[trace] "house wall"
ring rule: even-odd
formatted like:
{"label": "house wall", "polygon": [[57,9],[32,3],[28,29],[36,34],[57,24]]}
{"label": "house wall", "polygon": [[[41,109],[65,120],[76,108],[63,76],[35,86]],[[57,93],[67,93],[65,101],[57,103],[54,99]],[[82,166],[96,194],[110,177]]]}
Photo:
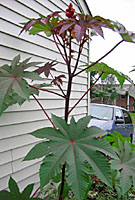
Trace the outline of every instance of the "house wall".
{"label": "house wall", "polygon": [[122,98],[121,96],[117,98],[116,103],[117,106],[120,106],[125,108],[129,110],[129,111],[133,111],[134,109],[133,102],[134,104],[134,98],[130,96],[129,98],[128,95],[125,95],[125,98]]}
{"label": "house wall", "polygon": [[[59,10],[64,11],[71,1],[69,0],[56,0],[58,1],[50,0],[0,0],[0,17],[1,15],[0,24],[1,29],[0,32],[0,65],[7,63],[10,63],[14,56],[21,54],[21,61],[28,57],[32,57],[30,61],[36,61],[47,62],[56,59],[59,63],[57,66],[57,72],[54,72],[54,76],[61,74],[67,75],[65,65],[60,55],[53,42],[52,38],[47,38],[43,33],[33,36],[24,33],[20,36],[18,36],[22,26],[20,23],[28,21],[28,18],[38,18],[38,13],[46,15],[53,11]],[[41,159],[27,162],[22,162],[23,158],[32,147],[40,141],[29,135],[27,133],[42,127],[52,126],[42,112],[40,107],[36,103],[32,97],[29,102],[24,103],[21,107],[14,105],[8,108],[2,116],[0,116],[0,190],[7,188],[9,177],[12,176],[19,184],[22,190],[28,183],[35,183],[35,187],[37,187],[39,183],[39,177],[38,173]],[[64,101],[59,97],[49,93],[44,93],[42,91],[38,99],[51,117],[51,113],[61,116],[64,116]],[[84,72],[74,79],[73,84],[70,107],[75,104],[77,100],[86,90],[88,86],[88,75]],[[77,119],[88,114],[88,100],[86,96],[72,113]],[[82,65],[87,64],[89,59],[89,43],[87,43],[83,51],[79,64]],[[84,3],[84,1],[79,1],[81,8],[84,12],[88,12],[87,8]],[[78,6],[77,1],[73,0],[72,3],[77,12],[81,12]],[[64,92],[66,91],[67,79],[65,79],[63,83]],[[74,44],[74,50],[78,52],[78,46],[76,42]],[[59,92],[58,88],[54,87],[54,91]],[[73,67],[76,60],[75,58],[74,60]]]}

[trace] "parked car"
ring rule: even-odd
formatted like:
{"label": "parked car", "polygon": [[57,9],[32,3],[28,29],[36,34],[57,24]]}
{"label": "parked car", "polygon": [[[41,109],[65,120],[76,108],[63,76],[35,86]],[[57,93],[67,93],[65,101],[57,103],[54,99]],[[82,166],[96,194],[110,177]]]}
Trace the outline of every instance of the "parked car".
{"label": "parked car", "polygon": [[125,109],[124,108],[112,105],[101,104],[91,103],[90,106],[90,116],[91,114],[90,126],[96,126],[108,132],[114,133],[114,131],[116,131],[120,133],[125,137],[131,137],[131,142],[133,139],[133,132],[134,130],[131,117],[128,111]]}

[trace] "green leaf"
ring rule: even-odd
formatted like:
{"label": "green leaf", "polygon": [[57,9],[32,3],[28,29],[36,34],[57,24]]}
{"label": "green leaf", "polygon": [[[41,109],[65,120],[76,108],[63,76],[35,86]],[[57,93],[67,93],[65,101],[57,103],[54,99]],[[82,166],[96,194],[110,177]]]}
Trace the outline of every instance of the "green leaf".
{"label": "green leaf", "polygon": [[[74,118],[71,119],[70,124],[67,124],[66,121],[59,117],[53,115],[52,118],[55,125],[59,129],[49,128],[45,128],[39,129],[29,134],[39,138],[45,138],[49,140],[43,142],[45,143],[41,143],[34,148],[28,155],[27,159],[33,159],[38,157],[37,153],[38,154],[45,157],[42,164],[40,168],[40,183],[42,188],[61,171],[61,167],[65,162],[67,163],[66,170],[67,175],[66,179],[68,184],[77,198],[77,199],[82,200],[85,195],[85,191],[87,190],[89,182],[88,169],[85,164],[86,160],[88,161],[95,171],[98,177],[108,185],[111,186],[111,178],[110,167],[108,163],[106,158],[99,152],[101,152],[107,155],[111,155],[112,157],[116,157],[110,144],[105,141],[100,139],[94,138],[94,133],[95,136],[104,134],[101,129],[96,129],[92,127],[88,128],[87,127],[90,117],[85,117],[81,119],[77,122],[75,122]],[[31,154],[33,150],[33,155]],[[95,133],[92,132],[95,131]],[[44,144],[47,143],[47,145]]]}
{"label": "green leaf", "polygon": [[25,64],[23,67],[23,69],[26,69],[30,67],[37,67],[37,65],[44,63],[42,62],[32,62]]}
{"label": "green leaf", "polygon": [[[34,72],[26,71],[29,67],[35,66],[39,64],[41,64],[41,62],[29,62],[30,58],[25,59],[24,61],[20,62],[20,55],[16,55],[18,56],[14,57],[11,63],[11,67],[10,65],[4,65],[0,67],[0,115],[1,115],[3,111],[11,105],[17,103],[20,105],[26,100],[29,100],[29,97],[31,93],[29,87],[28,83],[25,79],[37,80],[42,81],[46,79],[41,78],[38,74]],[[15,101],[15,96],[17,98]],[[11,94],[12,92],[12,96]]]}
{"label": "green leaf", "polygon": [[44,83],[42,84],[35,84],[32,86],[40,88],[48,87],[52,87],[52,84],[48,84]]}
{"label": "green leaf", "polygon": [[20,78],[16,78],[13,83],[12,87],[17,94],[21,97],[27,100],[29,100],[30,91],[29,90],[28,84],[24,79]]}
{"label": "green leaf", "polygon": [[54,123],[59,129],[61,132],[61,134],[62,132],[64,136],[67,137],[68,137],[69,127],[69,126],[64,119],[61,118],[54,115],[52,115],[52,119]]}
{"label": "green leaf", "polygon": [[23,191],[21,195],[21,200],[25,200],[29,199],[33,189],[34,185],[35,184],[31,184],[27,186]]}
{"label": "green leaf", "polygon": [[78,134],[82,133],[80,132],[87,128],[88,124],[90,121],[91,116],[86,116],[78,120],[77,126],[77,130]]}
{"label": "green leaf", "polygon": [[1,191],[0,192],[0,199],[3,200],[12,200],[12,198],[10,192],[6,191],[7,190],[3,190]]}
{"label": "green leaf", "polygon": [[42,128],[30,133],[28,133],[38,138],[46,139],[44,138],[50,139],[56,141],[60,138],[62,139],[66,139],[65,138],[62,133],[58,130],[55,129],[51,127],[46,127],[48,128]]}
{"label": "green leaf", "polygon": [[[133,151],[132,150],[128,142],[127,141],[123,144],[119,139],[119,146],[120,150],[116,149],[115,150],[117,154],[117,158],[113,160],[112,161],[111,167],[114,169],[120,170],[120,184],[122,191],[123,194],[125,194],[131,186],[133,181],[135,177],[135,152]],[[131,180],[132,177],[132,182]]]}
{"label": "green leaf", "polygon": [[[66,199],[64,198],[68,197],[70,187],[68,185],[66,181],[64,183],[63,195],[63,199]],[[62,184],[59,184],[58,189],[58,195],[60,195],[61,185]]]}
{"label": "green leaf", "polygon": [[50,152],[49,147],[49,142],[42,142],[40,143],[35,145],[25,157],[23,161],[26,161],[35,159],[40,158],[46,155]]}
{"label": "green leaf", "polygon": [[105,75],[107,76],[103,75],[102,76],[104,80],[109,74],[115,75],[121,86],[122,86],[124,82],[127,78],[123,73],[117,71],[110,67],[106,64],[102,62],[103,63],[98,63],[88,69],[87,68],[87,72],[98,71],[96,72],[107,74]]}
{"label": "green leaf", "polygon": [[56,174],[60,172],[61,168],[61,165],[64,164],[65,161],[67,156],[66,157],[67,153],[69,144],[64,144],[66,145],[61,144],[58,148],[55,148],[55,151],[50,155],[44,158],[43,162],[40,168],[40,185],[42,189],[52,178],[56,176]]}
{"label": "green leaf", "polygon": [[22,105],[24,102],[26,100],[16,94],[12,89],[10,89],[7,96],[6,97],[3,103],[2,109],[0,114],[10,106],[17,103],[20,105]]}
{"label": "green leaf", "polygon": [[9,186],[10,192],[12,196],[12,199],[14,200],[19,199],[17,200],[21,199],[21,195],[19,191],[19,189],[16,182],[15,181],[12,177],[10,177],[9,182]]}
{"label": "green leaf", "polygon": [[131,143],[131,138],[129,137],[124,137],[121,135],[122,134],[116,131],[114,131],[113,135],[112,133],[108,133],[108,136],[104,137],[104,141],[105,140],[112,143],[112,146],[118,148],[116,149],[120,150],[119,143],[119,139],[123,144],[127,141],[128,142],[132,150],[134,150],[135,149],[135,145]]}
{"label": "green leaf", "polygon": [[15,69],[17,64],[19,63],[20,59],[20,55],[18,55],[15,57],[14,58],[11,63],[12,68],[13,72]]}
{"label": "green leaf", "polygon": [[61,172],[59,173],[54,177],[53,181],[54,183],[58,183],[61,182],[62,178],[62,176]]}
{"label": "green leaf", "polygon": [[87,189],[85,193],[84,200],[87,200],[87,197],[89,192],[92,185],[92,180],[89,176],[89,179],[88,184],[89,182]]}
{"label": "green leaf", "polygon": [[[75,146],[74,144],[72,148],[71,146],[71,152],[70,152],[68,160],[71,160],[68,162],[69,166],[67,170],[68,175],[67,177],[67,181],[68,185],[72,188],[72,192],[73,191],[75,195],[78,200],[82,200],[84,198],[86,189],[88,188],[89,180],[88,174],[88,170],[85,164],[84,163],[84,158],[85,158],[80,150],[79,151],[80,145],[79,148]],[[80,167],[77,167],[78,166]]]}
{"label": "green leaf", "polygon": [[130,31],[126,30],[125,25],[124,27],[121,23],[117,22],[111,21],[111,23],[114,28],[113,29],[120,34],[123,40],[129,42],[133,42],[134,44],[135,40],[135,33]]}
{"label": "green leaf", "polygon": [[23,73],[23,77],[27,79],[34,80],[36,80],[43,81],[48,79],[43,78],[36,73],[34,72],[29,72],[27,71]]}

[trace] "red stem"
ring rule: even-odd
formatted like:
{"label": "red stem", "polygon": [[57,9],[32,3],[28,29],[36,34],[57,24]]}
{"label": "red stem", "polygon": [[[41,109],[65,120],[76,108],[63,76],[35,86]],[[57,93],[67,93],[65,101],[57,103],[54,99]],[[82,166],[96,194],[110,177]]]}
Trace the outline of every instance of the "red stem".
{"label": "red stem", "polygon": [[55,38],[55,35],[53,33],[53,38],[56,45],[62,57],[66,63],[67,63],[67,62],[62,52],[61,53],[61,49],[59,47]]}
{"label": "red stem", "polygon": [[98,78],[91,86],[83,95],[75,104],[68,112],[68,116],[69,114],[80,102],[84,97],[86,94],[87,96],[87,94],[93,87],[96,83],[101,77],[103,73],[98,77]]}
{"label": "red stem", "polygon": [[64,188],[65,174],[65,167],[66,169],[65,163],[62,168],[62,181],[60,194],[59,199],[60,200],[64,199],[63,198],[63,192]]}
{"label": "red stem", "polygon": [[132,190],[131,188],[129,189],[131,193],[135,195],[135,192],[133,191]]}
{"label": "red stem", "polygon": [[79,49],[78,53],[79,52],[78,54],[78,58],[77,58],[75,67],[73,72],[73,76],[75,76],[75,73],[77,69],[79,61],[83,48],[83,46],[85,42],[84,37],[81,43],[80,44]]}
{"label": "red stem", "polygon": [[[48,119],[51,123],[56,130],[56,127],[47,113],[41,104],[35,96],[36,95],[32,95],[33,97],[39,105],[44,113],[47,117]],[[32,199],[34,197],[39,190],[40,189],[40,185],[31,197]]]}
{"label": "red stem", "polygon": [[48,92],[59,96],[63,98],[66,98],[64,96],[60,94],[53,91],[47,90],[48,89],[39,88],[35,86],[29,85],[29,87],[39,90]]}
{"label": "red stem", "polygon": [[75,74],[74,73],[74,77],[83,72],[84,71],[85,71],[91,67],[93,66],[104,58],[112,52],[115,48],[121,44],[124,40],[121,40],[121,41],[117,43],[114,47],[103,56],[100,58],[98,60],[87,67],[80,71]]}
{"label": "red stem", "polygon": [[32,95],[39,105],[46,116],[51,123],[56,130],[56,127],[51,119],[43,107],[39,101],[35,96],[35,95],[32,94]]}
{"label": "red stem", "polygon": [[32,199],[36,194],[39,190],[40,189],[40,185],[30,198]]}
{"label": "red stem", "polygon": [[[59,84],[58,83],[56,84],[61,91],[64,97],[66,98],[66,96],[63,90]],[[54,78],[51,72],[50,74],[53,80],[53,78]]]}

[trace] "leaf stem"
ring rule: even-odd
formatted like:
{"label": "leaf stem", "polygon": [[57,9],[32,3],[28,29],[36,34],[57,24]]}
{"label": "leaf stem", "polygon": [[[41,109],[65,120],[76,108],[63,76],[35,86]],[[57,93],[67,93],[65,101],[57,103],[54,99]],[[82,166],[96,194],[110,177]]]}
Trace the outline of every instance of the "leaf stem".
{"label": "leaf stem", "polygon": [[108,55],[118,46],[125,40],[122,40],[119,42],[110,50],[103,56],[98,59],[98,60],[87,67],[80,71],[75,74],[74,73],[74,77],[83,72],[84,71],[85,71],[96,64]]}
{"label": "leaf stem", "polygon": [[[61,91],[64,97],[66,98],[66,96],[62,88],[58,83],[57,85],[58,87]],[[53,78],[54,78],[51,72],[50,74],[53,80]]]}
{"label": "leaf stem", "polygon": [[135,193],[131,188],[129,189],[131,193],[135,195]]}
{"label": "leaf stem", "polygon": [[59,96],[63,98],[66,98],[64,96],[60,94],[53,91],[47,90],[48,89],[39,88],[35,86],[31,85],[29,85],[29,87],[39,90],[51,93]]}
{"label": "leaf stem", "polygon": [[65,166],[66,168],[65,163],[62,168],[62,180],[60,193],[59,200],[62,200],[63,198],[63,192],[64,188],[65,174]]}
{"label": "leaf stem", "polygon": [[96,80],[90,87],[82,96],[75,104],[68,112],[68,116],[69,114],[80,102],[84,97],[84,96],[88,94],[88,93],[93,87],[101,77],[103,73],[100,74],[100,75]]}
{"label": "leaf stem", "polygon": [[32,94],[33,97],[39,105],[46,116],[51,123],[56,130],[56,127],[51,119],[43,107],[39,101],[35,96],[36,95]]}
{"label": "leaf stem", "polygon": [[64,56],[60,48],[59,47],[55,37],[55,34],[53,34],[53,38],[56,45],[62,57],[67,64],[67,61]]}
{"label": "leaf stem", "polygon": [[77,58],[75,67],[73,73],[73,77],[75,74],[76,70],[78,66],[79,61],[83,48],[83,46],[85,42],[84,37],[83,39],[79,46],[78,57]]}
{"label": "leaf stem", "polygon": [[39,190],[40,189],[40,185],[30,198],[32,199],[36,194]]}

